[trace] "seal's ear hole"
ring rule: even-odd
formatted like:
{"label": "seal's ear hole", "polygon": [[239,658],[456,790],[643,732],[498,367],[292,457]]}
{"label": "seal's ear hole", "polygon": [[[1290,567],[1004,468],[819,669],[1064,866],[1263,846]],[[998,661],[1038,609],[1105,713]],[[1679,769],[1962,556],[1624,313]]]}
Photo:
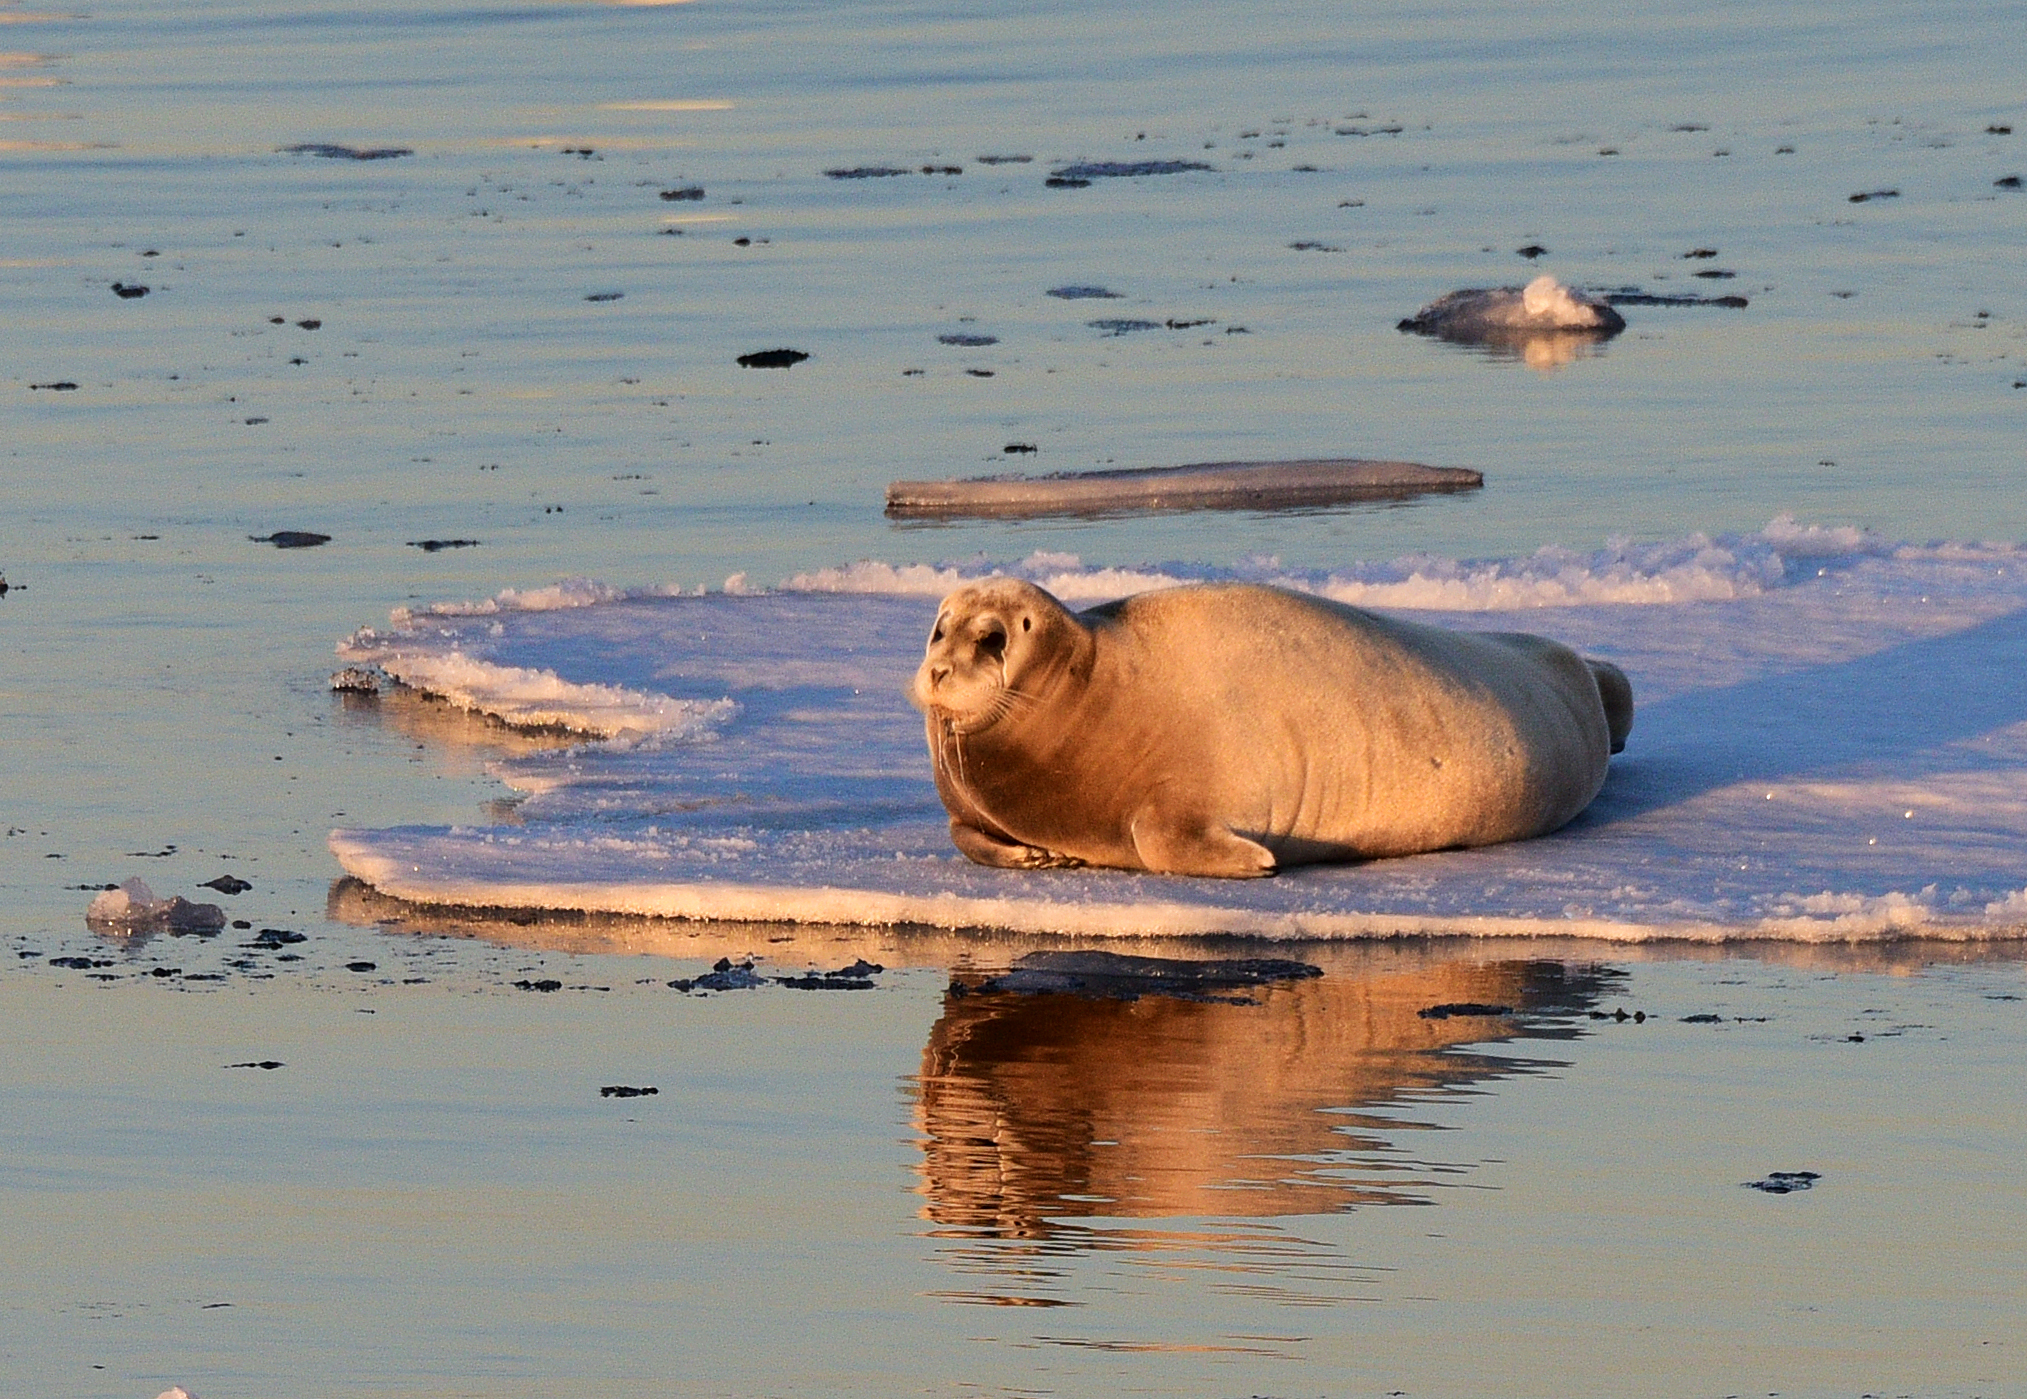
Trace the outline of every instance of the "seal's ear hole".
{"label": "seal's ear hole", "polygon": [[1022,621],[1022,628],[1023,632],[1027,632],[1031,630],[1032,626],[1032,618],[1023,616]]}
{"label": "seal's ear hole", "polygon": [[996,628],[986,632],[979,637],[977,645],[980,652],[992,658],[995,662],[1003,661],[1008,637],[1005,632]]}

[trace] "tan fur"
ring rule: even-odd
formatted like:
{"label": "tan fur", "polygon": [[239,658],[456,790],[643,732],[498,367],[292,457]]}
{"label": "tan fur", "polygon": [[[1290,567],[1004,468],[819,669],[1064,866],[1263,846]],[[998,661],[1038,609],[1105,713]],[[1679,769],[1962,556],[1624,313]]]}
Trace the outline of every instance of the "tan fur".
{"label": "tan fur", "polygon": [[1274,588],[1240,584],[1202,585],[1148,593],[1073,615],[1045,591],[1015,579],[970,583],[945,599],[909,696],[924,712],[935,777],[957,847],[976,862],[1013,868],[1081,864],[1197,875],[1260,876],[1290,864],[1364,859],[1526,838],[1560,828],[1601,789],[1609,756],[1631,725],[1631,690],[1622,672],[1537,635],[1445,631]]}

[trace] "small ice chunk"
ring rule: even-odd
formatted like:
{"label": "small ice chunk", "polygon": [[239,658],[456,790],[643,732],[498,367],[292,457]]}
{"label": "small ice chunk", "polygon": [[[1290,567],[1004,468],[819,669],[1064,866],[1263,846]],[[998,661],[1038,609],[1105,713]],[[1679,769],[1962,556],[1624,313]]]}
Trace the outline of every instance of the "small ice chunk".
{"label": "small ice chunk", "polygon": [[376,670],[364,667],[347,667],[331,674],[329,684],[332,691],[371,694],[378,694],[381,689],[381,676]]}
{"label": "small ice chunk", "polygon": [[145,931],[207,932],[222,929],[226,921],[223,910],[217,905],[192,903],[180,896],[159,900],[144,881],[136,877],[113,889],[104,891],[95,896],[85,913],[88,924],[106,931],[126,933]]}
{"label": "small ice chunk", "polygon": [[1560,333],[1586,333],[1602,338],[1624,330],[1624,320],[1607,302],[1562,285],[1550,274],[1541,275],[1522,288],[1468,289],[1453,292],[1423,307],[1415,316],[1399,323],[1398,329],[1466,342],[1495,342],[1533,335]]}

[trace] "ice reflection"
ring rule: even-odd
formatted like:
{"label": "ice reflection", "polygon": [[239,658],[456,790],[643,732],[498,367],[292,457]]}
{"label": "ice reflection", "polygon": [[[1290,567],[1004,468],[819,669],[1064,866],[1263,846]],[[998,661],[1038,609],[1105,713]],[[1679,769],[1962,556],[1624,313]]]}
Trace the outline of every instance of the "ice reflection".
{"label": "ice reflection", "polygon": [[1423,1160],[1400,1141],[1419,1127],[1399,1106],[1435,1093],[1527,1071],[1532,1062],[1459,1047],[1557,1032],[1552,1018],[1588,1008],[1619,973],[1549,961],[1482,962],[1460,959],[1400,969],[1355,969],[1228,994],[1150,982],[1149,994],[1016,989],[1005,980],[955,981],[924,1050],[917,1105],[926,1218],[957,1237],[1056,1241],[1082,1249],[1111,1234],[1068,1223],[1093,1217],[1264,1217],[1330,1212],[1361,1204],[1421,1203],[1456,1168]]}

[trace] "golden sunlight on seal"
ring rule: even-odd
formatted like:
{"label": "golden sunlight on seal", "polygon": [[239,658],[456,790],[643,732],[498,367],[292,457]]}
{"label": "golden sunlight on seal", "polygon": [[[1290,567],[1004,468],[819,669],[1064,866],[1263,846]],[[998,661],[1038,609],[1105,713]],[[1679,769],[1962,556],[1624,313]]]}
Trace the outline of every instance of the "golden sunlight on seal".
{"label": "golden sunlight on seal", "polygon": [[943,600],[909,698],[923,711],[935,778],[957,848],[977,863],[1014,868],[1091,865],[1177,874],[1256,878],[1293,864],[1367,859],[1528,838],[1560,828],[1594,799],[1632,724],[1632,690],[1623,672],[1536,635],[1450,632],[1275,588],[1245,584],[1200,585],[1143,594],[1074,614],[1032,583],[998,577],[962,587]]}

